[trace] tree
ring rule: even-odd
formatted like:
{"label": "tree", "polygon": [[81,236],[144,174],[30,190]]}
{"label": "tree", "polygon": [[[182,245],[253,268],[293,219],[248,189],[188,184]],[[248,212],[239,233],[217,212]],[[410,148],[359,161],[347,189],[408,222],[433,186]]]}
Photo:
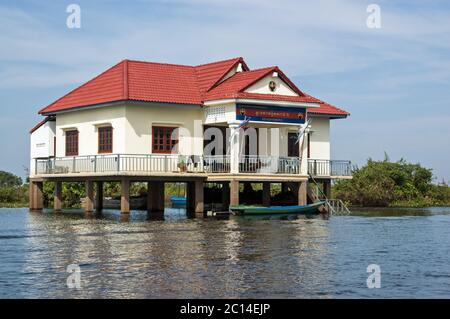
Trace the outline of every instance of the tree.
{"label": "tree", "polygon": [[11,173],[3,171],[0,171],[0,187],[18,187],[22,185],[22,179],[19,177]]}

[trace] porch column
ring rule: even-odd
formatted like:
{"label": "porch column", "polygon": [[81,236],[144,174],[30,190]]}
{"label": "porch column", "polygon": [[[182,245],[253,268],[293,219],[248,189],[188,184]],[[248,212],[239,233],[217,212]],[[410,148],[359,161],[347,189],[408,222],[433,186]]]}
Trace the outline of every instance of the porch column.
{"label": "porch column", "polygon": [[239,181],[237,180],[233,180],[231,181],[230,182],[230,206],[234,206],[239,205]]}
{"label": "porch column", "polygon": [[266,206],[270,206],[271,199],[270,196],[270,191],[271,183],[269,182],[263,182],[262,197],[262,205],[268,207]]}
{"label": "porch column", "polygon": [[308,150],[307,135],[310,133],[305,132],[301,138],[300,137],[299,145],[300,149],[299,152],[301,160],[300,170],[300,174],[303,175],[308,175]]}
{"label": "porch column", "polygon": [[331,197],[331,181],[329,178],[328,180],[324,180],[323,183],[323,192],[328,199],[332,198]]}
{"label": "porch column", "polygon": [[239,173],[239,164],[240,142],[240,135],[239,122],[237,121],[232,121],[234,122],[229,122],[230,134],[229,146],[230,150],[230,173],[235,173],[233,174]]}
{"label": "porch column", "polygon": [[95,207],[97,212],[101,212],[103,210],[103,206],[104,188],[103,190],[104,183],[100,181],[101,182],[96,182],[96,203]]}
{"label": "porch column", "polygon": [[90,213],[93,212],[94,204],[94,186],[93,181],[89,180],[87,181],[86,182],[86,190],[85,207],[85,211],[86,213]]}
{"label": "porch column", "polygon": [[165,191],[164,186],[164,182],[160,182],[156,181],[158,182],[149,182],[148,185],[148,190],[147,207],[148,213],[163,213],[164,211]]}
{"label": "porch column", "polygon": [[203,180],[199,180],[201,181],[195,181],[195,216],[198,218],[203,218],[204,216],[204,185]]}
{"label": "porch column", "polygon": [[222,203],[223,209],[229,210],[228,209],[230,205],[230,187],[229,182],[223,182],[222,185]]}
{"label": "porch column", "polygon": [[56,181],[54,187],[54,212],[57,213],[61,212],[62,210],[62,182],[60,181]]}
{"label": "porch column", "polygon": [[298,199],[298,205],[303,206],[303,205],[307,205],[307,181],[301,181],[303,182],[299,182]]}
{"label": "porch column", "polygon": [[123,179],[121,182],[121,213],[124,214],[129,214],[130,212],[130,181],[127,179]]}

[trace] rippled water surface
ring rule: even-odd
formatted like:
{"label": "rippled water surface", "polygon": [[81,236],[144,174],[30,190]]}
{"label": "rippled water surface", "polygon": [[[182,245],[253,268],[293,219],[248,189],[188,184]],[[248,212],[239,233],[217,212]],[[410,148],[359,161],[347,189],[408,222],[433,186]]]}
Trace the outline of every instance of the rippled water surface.
{"label": "rippled water surface", "polygon": [[[124,220],[117,211],[107,211],[102,216],[86,217],[82,212],[67,212],[58,215],[48,212],[31,214],[25,209],[0,209],[0,298],[304,298],[413,297],[450,298],[450,208],[433,208],[429,209],[366,210],[359,211],[348,217],[333,217],[329,220],[315,219],[281,220],[247,220],[240,218],[225,220],[185,220],[183,211],[166,210],[165,221],[149,221],[145,212],[133,212],[128,220]],[[66,283],[68,275],[66,269],[69,264],[80,264],[82,289],[69,289]],[[381,268],[381,289],[368,289],[366,282],[368,274],[366,270],[369,264],[378,264]]]}

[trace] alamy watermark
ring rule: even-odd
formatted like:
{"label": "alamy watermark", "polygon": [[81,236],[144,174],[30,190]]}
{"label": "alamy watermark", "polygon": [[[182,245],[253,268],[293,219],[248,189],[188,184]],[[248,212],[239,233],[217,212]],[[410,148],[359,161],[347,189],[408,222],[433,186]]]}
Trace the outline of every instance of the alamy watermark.
{"label": "alamy watermark", "polygon": [[379,5],[377,4],[371,4],[367,6],[366,12],[370,15],[367,17],[366,24],[369,29],[380,29],[381,27],[381,9]]}
{"label": "alamy watermark", "polygon": [[70,264],[69,266],[68,264],[66,271],[70,274],[67,279],[67,287],[70,289],[81,289],[81,269],[79,265],[77,264]]}
{"label": "alamy watermark", "polygon": [[71,4],[67,6],[66,11],[69,15],[66,20],[66,24],[69,29],[80,29],[81,27],[81,7],[77,4]]}
{"label": "alamy watermark", "polygon": [[370,289],[380,289],[381,287],[381,269],[379,265],[375,264],[372,264],[367,267],[367,273],[371,273],[370,274],[367,279],[367,287]]}

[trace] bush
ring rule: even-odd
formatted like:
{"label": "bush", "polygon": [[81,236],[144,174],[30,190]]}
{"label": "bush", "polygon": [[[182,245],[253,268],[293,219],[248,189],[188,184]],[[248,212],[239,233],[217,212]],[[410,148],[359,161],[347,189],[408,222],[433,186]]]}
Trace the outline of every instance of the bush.
{"label": "bush", "polygon": [[374,161],[369,159],[366,165],[361,168],[355,168],[353,171],[353,179],[338,181],[333,190],[335,196],[354,205],[381,207],[392,206],[423,206],[446,205],[450,204],[450,189],[446,183],[433,184],[433,177],[432,170],[423,167],[419,164],[414,164],[408,163],[403,159],[397,162],[390,162],[386,155],[385,161]]}

